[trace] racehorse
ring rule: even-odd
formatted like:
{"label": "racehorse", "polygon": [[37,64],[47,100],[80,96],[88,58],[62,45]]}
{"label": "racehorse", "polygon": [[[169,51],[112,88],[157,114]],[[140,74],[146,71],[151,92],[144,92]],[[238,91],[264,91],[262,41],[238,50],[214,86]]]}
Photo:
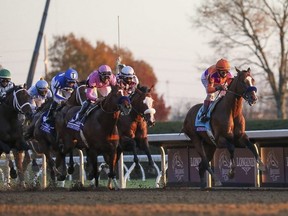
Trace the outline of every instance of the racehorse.
{"label": "racehorse", "polygon": [[130,97],[132,108],[130,114],[125,116],[121,116],[117,125],[119,130],[120,137],[119,156],[122,151],[132,151],[134,155],[134,161],[137,167],[139,164],[139,160],[137,156],[137,152],[136,147],[145,152],[148,158],[150,168],[154,168],[154,162],[151,156],[147,134],[148,127],[151,127],[155,125],[155,120],[154,115],[156,111],[153,107],[153,99],[151,93],[153,87],[149,88],[145,86],[141,86],[136,88],[135,93]]}
{"label": "racehorse", "polygon": [[[75,116],[76,112],[79,111],[79,107],[73,107],[65,112],[59,113],[58,119],[63,119],[63,122],[56,122],[55,129],[60,132],[59,134],[59,139],[61,139],[63,143],[61,151],[56,158],[56,167],[58,168],[62,165],[62,178],[59,179],[65,179],[66,175],[66,166],[63,166],[65,163],[65,155],[70,152],[76,147],[81,149],[85,148],[87,153],[89,173],[87,178],[90,180],[95,179],[95,185],[97,188],[99,184],[98,179],[98,169],[97,156],[102,154],[106,162],[109,166],[109,175],[108,188],[112,190],[112,179],[117,190],[119,188],[115,179],[116,175],[115,171],[117,162],[117,150],[119,143],[119,136],[117,126],[117,122],[121,113],[124,114],[128,114],[131,109],[130,101],[128,97],[123,96],[123,90],[118,86],[112,86],[109,94],[101,100],[97,106],[89,113],[83,127],[78,131],[67,127],[67,123]],[[62,117],[59,115],[62,114]]]}
{"label": "racehorse", "polygon": [[[29,101],[30,97],[26,89],[21,86],[15,86],[7,91],[5,99],[1,102],[0,107],[0,125],[1,123],[0,132],[0,155],[4,152],[8,155],[11,149],[14,149],[15,162],[21,186],[25,186],[24,177],[23,167],[22,163],[23,159],[23,150],[28,150],[28,146],[25,141],[23,135],[23,130],[21,122],[18,114],[24,114],[27,119],[31,119],[32,115],[32,110]],[[11,173],[14,171],[13,163],[9,162],[10,169],[10,175],[15,177],[15,173]]]}
{"label": "racehorse", "polygon": [[[245,132],[245,119],[242,112],[243,100],[246,100],[250,106],[256,103],[257,99],[256,92],[258,91],[254,85],[254,80],[251,74],[250,68],[241,71],[236,68],[237,74],[229,86],[225,96],[217,103],[211,117],[210,123],[214,136],[214,140],[209,138],[206,132],[197,130],[195,126],[195,122],[197,114],[202,105],[203,104],[198,104],[192,107],[188,112],[185,118],[182,131],[191,139],[191,143],[195,146],[196,151],[199,153],[202,160],[199,165],[199,172],[201,184],[201,189],[205,188],[204,174],[206,170],[210,173],[215,184],[215,186],[220,186],[221,183],[210,167],[209,163],[212,159],[217,148],[223,147],[227,147],[230,154],[231,166],[231,177],[233,177],[235,168],[234,153],[235,147],[248,147],[252,152],[260,166],[264,166],[256,150],[255,146],[251,142]],[[264,169],[263,167],[259,167],[260,169]]]}
{"label": "racehorse", "polygon": [[[59,142],[62,142],[58,139],[58,135],[57,131],[53,130],[49,134],[41,129],[42,118],[45,114],[49,108],[53,100],[54,99],[50,98],[40,107],[38,111],[34,116],[33,122],[35,125],[33,128],[33,138],[30,143],[32,150],[38,154],[45,154],[48,165],[50,169],[50,175],[53,184],[56,184],[56,174],[59,173],[56,167],[55,162],[53,158],[53,154],[57,154],[58,151],[60,151],[59,146]],[[81,105],[84,92],[82,89],[86,87],[83,85],[81,85],[75,89],[64,105],[63,105],[56,110],[64,110],[66,111],[72,107]],[[69,174],[73,173],[74,165],[73,156],[73,152],[70,152],[70,161]],[[58,121],[57,117],[54,121]]]}

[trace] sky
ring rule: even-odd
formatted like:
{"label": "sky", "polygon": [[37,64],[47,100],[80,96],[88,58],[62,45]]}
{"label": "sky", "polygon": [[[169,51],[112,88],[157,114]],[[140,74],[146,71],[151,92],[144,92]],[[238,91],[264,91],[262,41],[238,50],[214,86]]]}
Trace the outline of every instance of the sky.
{"label": "sky", "polygon": [[[182,0],[76,0],[51,0],[44,31],[48,46],[53,43],[53,36],[65,35],[72,33],[78,38],[83,37],[94,45],[99,41],[103,41],[110,46],[117,45],[120,40],[120,47],[131,51],[135,59],[144,61],[151,65],[158,80],[156,90],[159,95],[163,95],[167,105],[172,107],[172,110],[177,110],[181,104],[202,102],[205,97],[205,90],[200,81],[201,72],[197,68],[201,67],[206,68],[215,62],[201,62],[200,59],[206,55],[210,55],[211,51],[207,44],[208,40],[207,35],[192,27],[191,19],[195,14],[196,7],[202,1]],[[44,9],[47,0],[0,0],[0,36],[0,64],[11,71],[13,81],[17,84],[22,84],[26,81]],[[33,83],[45,74],[44,59],[44,39],[42,41]]]}

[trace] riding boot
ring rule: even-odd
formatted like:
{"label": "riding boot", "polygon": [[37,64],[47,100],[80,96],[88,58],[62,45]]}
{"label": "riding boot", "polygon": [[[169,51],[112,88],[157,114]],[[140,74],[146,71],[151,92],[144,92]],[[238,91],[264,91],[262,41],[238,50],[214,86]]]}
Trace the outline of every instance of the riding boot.
{"label": "riding boot", "polygon": [[46,118],[45,122],[49,124],[51,124],[53,121],[53,114],[55,110],[56,109],[58,104],[56,103],[58,102],[53,101],[50,107],[46,116]]}
{"label": "riding boot", "polygon": [[208,100],[204,100],[203,109],[203,110],[200,117],[200,121],[202,122],[206,122],[208,120],[207,115],[209,109],[210,101]]}
{"label": "riding boot", "polygon": [[71,121],[72,122],[76,122],[80,120],[82,120],[83,117],[91,103],[89,100],[85,100],[87,101],[84,101],[82,105],[80,110],[78,111],[76,115]]}

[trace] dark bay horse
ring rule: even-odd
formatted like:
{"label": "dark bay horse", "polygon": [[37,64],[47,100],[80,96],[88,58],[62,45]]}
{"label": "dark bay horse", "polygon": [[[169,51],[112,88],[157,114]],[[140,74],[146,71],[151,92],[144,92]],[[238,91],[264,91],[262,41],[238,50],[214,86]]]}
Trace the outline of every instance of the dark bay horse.
{"label": "dark bay horse", "polygon": [[137,154],[137,147],[145,152],[148,158],[150,169],[154,168],[154,162],[151,155],[149,144],[147,136],[148,132],[147,133],[148,127],[155,126],[155,120],[154,115],[156,111],[153,107],[153,99],[151,93],[153,87],[149,88],[145,86],[140,87],[136,88],[135,93],[130,97],[132,108],[130,114],[125,116],[121,116],[117,125],[119,130],[120,138],[119,155],[123,151],[132,151],[134,155],[134,161],[138,166],[139,160]]}
{"label": "dark bay horse", "polygon": [[[52,131],[52,133],[48,133],[42,130],[41,131],[42,118],[49,108],[53,100],[54,99],[50,98],[39,108],[38,112],[34,115],[33,122],[34,125],[32,129],[33,131],[33,136],[30,142],[31,148],[35,153],[40,154],[45,154],[47,163],[50,170],[50,175],[52,182],[52,184],[56,184],[56,174],[60,174],[56,168],[55,162],[53,158],[60,150],[59,146],[61,141],[59,140],[58,131]],[[75,89],[71,94],[66,103],[57,109],[56,112],[59,112],[59,109],[64,110],[67,112],[67,110],[75,106],[79,106],[83,102],[82,99],[85,95],[85,92],[81,89],[85,89],[85,85],[81,85]],[[74,165],[73,158],[73,152],[70,152],[70,169],[74,168],[73,163]],[[55,122],[57,122],[59,119],[56,118]],[[73,171],[68,172],[72,173]]]}
{"label": "dark bay horse", "polygon": [[63,122],[56,122],[56,130],[60,132],[59,137],[63,143],[61,153],[57,155],[56,162],[57,168],[62,166],[62,179],[66,178],[66,167],[62,165],[65,164],[65,155],[70,152],[75,148],[86,149],[88,161],[89,169],[88,179],[90,180],[95,179],[95,186],[98,187],[98,169],[97,156],[102,154],[109,167],[109,175],[108,188],[112,190],[112,179],[117,190],[118,186],[116,178],[117,150],[119,143],[119,136],[117,127],[117,123],[121,113],[128,114],[131,109],[130,101],[128,97],[123,96],[123,90],[118,87],[120,86],[113,86],[111,92],[105,97],[99,103],[88,115],[83,127],[80,131],[76,131],[67,127],[67,123],[75,116],[80,107],[73,107],[62,114],[58,119],[63,119]]}
{"label": "dark bay horse", "polygon": [[237,75],[233,79],[225,95],[216,105],[211,117],[210,123],[214,137],[214,142],[210,139],[206,132],[198,131],[195,126],[195,119],[200,108],[201,108],[202,104],[198,104],[192,107],[188,112],[185,118],[182,131],[190,138],[197,152],[199,153],[202,160],[199,165],[199,172],[201,183],[201,188],[204,189],[205,187],[204,175],[206,170],[210,173],[216,186],[220,186],[221,183],[215,175],[209,164],[213,157],[217,147],[227,147],[229,151],[231,159],[231,176],[235,175],[234,174],[235,163],[234,158],[234,151],[235,147],[246,147],[250,149],[255,157],[260,166],[259,168],[263,169],[263,164],[256,150],[255,146],[251,142],[245,132],[245,119],[242,112],[243,99],[247,101],[251,105],[255,104],[257,100],[256,92],[257,90],[254,84],[254,80],[251,74],[251,69],[239,71],[236,67]]}
{"label": "dark bay horse", "polygon": [[[23,134],[22,122],[19,119],[19,114],[24,114],[27,119],[31,119],[32,115],[32,110],[29,101],[30,97],[26,89],[21,86],[15,86],[6,92],[6,98],[1,102],[0,107],[0,155],[4,152],[8,155],[12,149],[15,157],[15,161],[17,169],[20,182],[21,186],[25,186],[24,178],[23,165],[22,163],[23,159],[23,150],[28,150],[28,146],[24,139]],[[9,163],[12,171],[14,170],[12,166],[13,164]]]}

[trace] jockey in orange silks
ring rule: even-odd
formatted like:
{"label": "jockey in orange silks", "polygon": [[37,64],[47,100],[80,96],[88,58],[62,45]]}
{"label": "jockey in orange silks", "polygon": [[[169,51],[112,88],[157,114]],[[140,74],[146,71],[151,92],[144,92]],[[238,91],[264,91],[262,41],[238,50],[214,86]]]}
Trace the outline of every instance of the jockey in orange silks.
{"label": "jockey in orange silks", "polygon": [[230,63],[225,59],[221,59],[217,61],[216,65],[213,65],[204,71],[201,77],[202,84],[203,84],[206,90],[207,95],[204,101],[203,110],[200,117],[200,121],[204,122],[208,120],[206,115],[207,115],[209,108],[210,103],[215,100],[215,93],[218,92],[220,93],[227,90],[227,86],[231,83],[233,77],[230,71]]}

